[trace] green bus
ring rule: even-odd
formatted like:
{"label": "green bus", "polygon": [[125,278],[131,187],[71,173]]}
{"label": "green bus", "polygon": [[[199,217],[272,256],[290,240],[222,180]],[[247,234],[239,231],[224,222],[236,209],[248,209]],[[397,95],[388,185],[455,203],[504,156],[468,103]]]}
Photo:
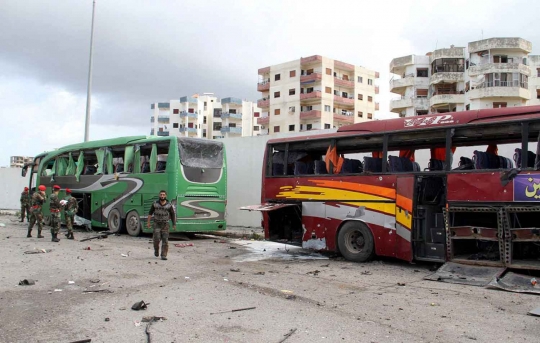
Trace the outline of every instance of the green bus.
{"label": "green bus", "polygon": [[[69,187],[79,203],[79,209],[75,219],[78,224],[101,228],[108,228],[113,232],[119,232],[124,229],[132,236],[137,236],[142,232],[152,232],[141,222],[147,218],[151,204],[158,199],[160,190],[166,190],[169,199],[176,209],[176,232],[199,232],[225,230],[226,226],[225,216],[227,175],[225,149],[223,143],[211,140],[184,137],[134,136],[85,142],[66,146],[54,151],[37,155],[33,162],[23,166],[22,176],[26,176],[28,169],[31,173],[29,179],[30,189],[34,191],[36,185],[45,185],[49,196],[53,185],[59,185],[61,189],[60,198],[65,197],[65,189]],[[43,209],[45,225],[49,223],[49,204],[45,203]]]}

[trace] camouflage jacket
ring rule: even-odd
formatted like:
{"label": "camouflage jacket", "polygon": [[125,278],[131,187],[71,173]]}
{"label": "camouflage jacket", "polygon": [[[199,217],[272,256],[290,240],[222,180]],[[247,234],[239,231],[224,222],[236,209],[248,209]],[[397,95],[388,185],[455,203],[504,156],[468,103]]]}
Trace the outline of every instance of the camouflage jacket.
{"label": "camouflage jacket", "polygon": [[36,206],[40,207],[45,203],[46,199],[46,198],[44,193],[40,191],[36,191],[32,196],[31,198],[31,202],[32,206]]}
{"label": "camouflage jacket", "polygon": [[65,206],[65,214],[68,215],[72,216],[76,214],[78,210],[78,203],[76,198],[72,196],[67,196],[64,200],[68,201],[67,202]]}
{"label": "camouflage jacket", "polygon": [[158,199],[152,205],[149,212],[149,215],[154,215],[154,222],[167,222],[171,219],[175,224],[175,217],[176,217],[174,209],[171,203],[167,201],[162,205]]}
{"label": "camouflage jacket", "polygon": [[49,202],[50,210],[55,212],[60,210],[61,208],[60,199],[59,201],[58,195],[53,192],[53,193],[50,194],[49,198]]}
{"label": "camouflage jacket", "polygon": [[31,200],[30,196],[28,192],[22,192],[21,195],[20,200],[21,206],[29,206],[31,202]]}

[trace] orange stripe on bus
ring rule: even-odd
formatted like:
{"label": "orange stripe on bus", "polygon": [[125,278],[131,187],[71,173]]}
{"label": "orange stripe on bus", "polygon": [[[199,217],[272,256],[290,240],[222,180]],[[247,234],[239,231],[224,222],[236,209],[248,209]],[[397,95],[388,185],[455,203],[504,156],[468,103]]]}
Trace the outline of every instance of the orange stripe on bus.
{"label": "orange stripe on bus", "polygon": [[391,188],[370,185],[339,181],[325,180],[309,180],[320,186],[349,190],[354,191],[358,191],[387,198],[392,199],[396,199],[395,193],[395,189]]}
{"label": "orange stripe on bus", "polygon": [[398,194],[396,198],[396,205],[412,213],[412,199],[410,199]]}

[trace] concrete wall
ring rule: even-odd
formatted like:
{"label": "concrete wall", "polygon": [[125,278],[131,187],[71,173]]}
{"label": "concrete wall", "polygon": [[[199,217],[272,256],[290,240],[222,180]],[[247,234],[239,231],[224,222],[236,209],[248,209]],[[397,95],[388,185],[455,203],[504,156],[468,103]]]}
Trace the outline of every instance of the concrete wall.
{"label": "concrete wall", "polygon": [[20,195],[24,188],[28,186],[28,177],[22,178],[21,173],[22,169],[18,168],[0,168],[0,209],[16,210],[20,209]]}

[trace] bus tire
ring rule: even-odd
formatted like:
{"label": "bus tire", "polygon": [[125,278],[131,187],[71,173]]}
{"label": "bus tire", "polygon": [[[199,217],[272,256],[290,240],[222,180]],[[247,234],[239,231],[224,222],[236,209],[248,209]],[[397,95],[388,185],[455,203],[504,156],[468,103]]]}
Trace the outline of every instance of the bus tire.
{"label": "bus tire", "polygon": [[140,218],[137,212],[135,211],[130,211],[126,217],[126,230],[130,236],[136,237],[140,235],[141,231],[141,223]]}
{"label": "bus tire", "polygon": [[350,221],[343,225],[338,234],[338,249],[345,259],[355,262],[366,262],[372,259],[374,255],[374,240],[370,230],[366,225],[360,222]]}
{"label": "bus tire", "polygon": [[118,209],[114,209],[110,211],[110,212],[107,219],[108,228],[111,232],[115,233],[119,233],[122,229],[122,224],[123,222],[120,213]]}

